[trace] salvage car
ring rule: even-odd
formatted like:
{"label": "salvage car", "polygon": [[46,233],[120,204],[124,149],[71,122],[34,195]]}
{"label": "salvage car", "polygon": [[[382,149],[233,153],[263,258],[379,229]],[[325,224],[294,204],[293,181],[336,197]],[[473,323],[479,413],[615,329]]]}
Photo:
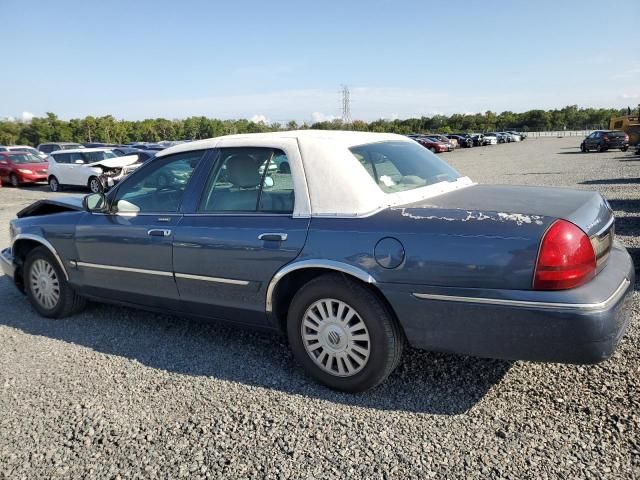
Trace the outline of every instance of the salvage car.
{"label": "salvage car", "polygon": [[[306,130],[221,137],[170,147],[132,173],[110,191],[77,198],[41,200],[23,209],[10,223],[10,246],[1,252],[0,263],[37,312],[47,318],[61,318],[80,311],[89,299],[179,315],[223,320],[286,332],[294,357],[312,377],[334,389],[352,392],[367,390],[381,383],[398,365],[406,341],[416,348],[503,359],[575,363],[598,363],[613,354],[629,323],[635,270],[626,249],[614,238],[614,216],[605,199],[597,192],[559,188],[478,185],[408,137],[390,134]],[[278,158],[287,160],[288,171],[263,168]]]}
{"label": "salvage car", "polygon": [[140,162],[137,155],[117,156],[111,149],[93,148],[85,148],[81,149],[58,151],[51,153],[48,158],[48,167],[47,178],[51,191],[58,192],[65,186],[87,187],[93,193],[101,192],[105,189],[112,187],[139,166]]}

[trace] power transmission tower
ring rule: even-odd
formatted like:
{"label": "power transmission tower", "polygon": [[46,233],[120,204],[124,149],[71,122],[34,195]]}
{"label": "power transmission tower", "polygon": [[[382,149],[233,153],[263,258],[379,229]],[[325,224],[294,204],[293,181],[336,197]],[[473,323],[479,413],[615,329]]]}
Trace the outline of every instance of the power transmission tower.
{"label": "power transmission tower", "polygon": [[343,85],[341,90],[342,98],[342,124],[347,125],[352,124],[350,102],[351,104],[350,95],[350,91],[347,85]]}

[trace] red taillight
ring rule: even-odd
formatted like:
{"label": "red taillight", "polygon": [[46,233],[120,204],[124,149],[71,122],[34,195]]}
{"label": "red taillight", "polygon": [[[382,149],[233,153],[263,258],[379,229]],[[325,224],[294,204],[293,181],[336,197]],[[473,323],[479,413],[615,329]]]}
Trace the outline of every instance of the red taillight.
{"label": "red taillight", "polygon": [[585,283],[594,277],[596,272],[596,257],[591,243],[588,237],[580,228],[565,220],[557,220],[546,232],[541,245],[536,266],[533,285],[534,289],[541,290],[557,290],[573,288]]}
{"label": "red taillight", "polygon": [[625,133],[624,137],[624,141],[627,142],[629,141],[629,135]]}
{"label": "red taillight", "polygon": [[607,135],[603,135],[603,139],[605,142],[609,142],[609,137]]}

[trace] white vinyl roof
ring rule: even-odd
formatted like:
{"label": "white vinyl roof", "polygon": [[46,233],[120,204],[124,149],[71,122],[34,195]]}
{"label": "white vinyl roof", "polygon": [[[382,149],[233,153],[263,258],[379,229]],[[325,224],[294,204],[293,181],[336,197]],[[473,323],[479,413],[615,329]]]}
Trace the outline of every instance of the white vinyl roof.
{"label": "white vinyl roof", "polygon": [[391,206],[414,202],[474,184],[465,176],[454,182],[445,182],[396,193],[384,193],[349,149],[354,146],[385,141],[395,141],[414,142],[414,140],[401,135],[381,133],[313,130],[293,131],[232,135],[180,144],[158,152],[156,157],[163,157],[171,154],[205,149],[231,147],[259,147],[278,148],[284,151],[289,159],[295,190],[295,205],[294,216],[365,216]]}

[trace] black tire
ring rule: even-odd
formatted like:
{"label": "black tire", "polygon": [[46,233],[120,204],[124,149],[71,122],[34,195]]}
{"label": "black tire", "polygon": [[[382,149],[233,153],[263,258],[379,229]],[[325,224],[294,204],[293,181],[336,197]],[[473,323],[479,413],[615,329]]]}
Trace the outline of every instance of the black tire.
{"label": "black tire", "polygon": [[[30,251],[24,264],[24,283],[26,294],[33,308],[42,316],[49,318],[63,318],[78,312],[82,310],[86,304],[86,300],[82,297],[78,295],[68,283],[57,261],[51,253],[46,247],[37,247]],[[58,284],[59,293],[57,301],[52,307],[48,307],[38,300],[32,280],[32,272],[34,265],[39,259],[50,265],[55,273]]]}
{"label": "black tire", "polygon": [[[338,273],[328,273],[315,278],[301,288],[294,297],[289,309],[287,321],[287,330],[290,346],[295,357],[309,375],[321,383],[333,389],[352,393],[365,391],[382,383],[399,364],[404,344],[404,335],[393,315],[375,293],[365,286]],[[321,369],[311,357],[304,345],[302,337],[302,325],[306,312],[316,301],[329,298],[344,302],[354,309],[367,328],[370,340],[370,351],[368,360],[358,372],[350,376],[338,376]]]}
{"label": "black tire", "polygon": [[429,149],[431,152],[435,154],[436,153],[436,149],[434,147],[430,147]]}
{"label": "black tire", "polygon": [[629,147],[630,146],[626,146],[622,148],[621,147],[621,151],[625,152],[628,151]]}
{"label": "black tire", "polygon": [[582,143],[580,148],[583,153],[587,153],[588,150],[587,149],[584,143]]}
{"label": "black tire", "polygon": [[15,188],[19,187],[20,183],[17,176],[16,175],[12,173],[10,176],[10,184]]}
{"label": "black tire", "polygon": [[50,189],[53,192],[58,192],[62,190],[62,186],[60,184],[58,180],[55,176],[51,176],[48,181]]}
{"label": "black tire", "polygon": [[604,152],[606,149],[605,150],[601,144],[599,144],[596,149],[597,152],[600,153]]}
{"label": "black tire", "polygon": [[104,186],[98,177],[94,176],[93,176],[89,178],[87,186],[92,193],[102,193],[104,190]]}

